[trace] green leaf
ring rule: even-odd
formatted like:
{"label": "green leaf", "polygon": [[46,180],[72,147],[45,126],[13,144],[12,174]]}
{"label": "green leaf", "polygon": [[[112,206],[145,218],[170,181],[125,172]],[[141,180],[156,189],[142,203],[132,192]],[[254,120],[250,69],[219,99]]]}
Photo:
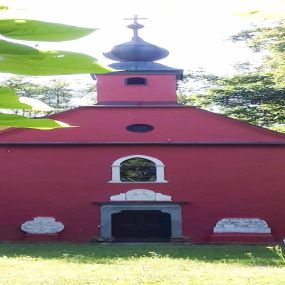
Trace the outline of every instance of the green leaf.
{"label": "green leaf", "polygon": [[70,126],[62,122],[49,119],[37,119],[25,118],[27,117],[11,114],[4,114],[0,113],[0,127],[12,127],[27,128],[40,129],[44,130],[53,129],[57,128],[70,127]]}
{"label": "green leaf", "polygon": [[259,10],[255,10],[253,11],[247,11],[235,13],[235,15],[242,16],[250,16],[260,13],[260,11]]}
{"label": "green leaf", "polygon": [[34,20],[22,19],[4,19],[0,21],[0,33],[6,37],[14,39],[22,40],[41,41],[64,41],[77,39],[87,35],[91,33],[97,29],[86,28],[67,25],[55,23],[46,22]]}
{"label": "green leaf", "polygon": [[32,107],[30,105],[24,104],[20,102],[20,97],[17,96],[15,91],[11,89],[7,88],[0,87],[0,109],[32,109]]}
{"label": "green leaf", "polygon": [[37,76],[46,75],[65,75],[72,74],[95,73],[104,73],[111,71],[97,63],[96,64],[96,59],[88,55],[83,54],[79,53],[62,51],[39,51],[39,53],[34,52],[30,54],[20,54],[15,54],[15,48],[14,53],[8,53],[0,55],[0,72],[17,74],[24,75],[33,75]]}
{"label": "green leaf", "polygon": [[0,11],[8,10],[8,7],[4,5],[0,4]]}
{"label": "green leaf", "polygon": [[0,40],[0,61],[1,59],[1,55],[4,54],[26,55],[40,55],[40,54],[39,50],[36,49],[29,46],[24,45],[10,42],[5,40]]}

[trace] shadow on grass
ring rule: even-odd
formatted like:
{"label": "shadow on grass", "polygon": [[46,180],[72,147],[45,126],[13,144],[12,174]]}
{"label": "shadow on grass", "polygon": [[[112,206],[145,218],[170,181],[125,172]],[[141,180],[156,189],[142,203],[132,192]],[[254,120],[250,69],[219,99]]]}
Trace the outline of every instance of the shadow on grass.
{"label": "shadow on grass", "polygon": [[219,263],[247,265],[270,266],[285,266],[284,258],[271,246],[260,245],[256,246],[242,245],[198,245],[152,244],[84,244],[58,243],[33,244],[19,243],[0,243],[0,256],[13,257],[27,257],[45,259],[62,259],[68,262],[93,263],[111,263],[123,259],[154,258],[162,258],[183,259],[207,262],[210,263]]}

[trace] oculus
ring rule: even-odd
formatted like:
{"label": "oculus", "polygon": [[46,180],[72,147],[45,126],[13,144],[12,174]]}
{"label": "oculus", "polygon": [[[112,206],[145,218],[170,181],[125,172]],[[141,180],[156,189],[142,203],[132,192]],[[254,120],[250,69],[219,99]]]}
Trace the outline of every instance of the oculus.
{"label": "oculus", "polygon": [[134,124],[127,126],[126,129],[131,132],[135,132],[142,133],[151,131],[155,128],[153,126],[146,124]]}

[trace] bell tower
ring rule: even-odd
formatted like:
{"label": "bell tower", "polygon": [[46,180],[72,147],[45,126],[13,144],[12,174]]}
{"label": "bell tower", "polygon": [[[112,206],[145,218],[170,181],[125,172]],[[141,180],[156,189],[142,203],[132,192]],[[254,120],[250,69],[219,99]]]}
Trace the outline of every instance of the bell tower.
{"label": "bell tower", "polygon": [[104,53],[104,56],[117,62],[108,65],[115,71],[110,73],[97,75],[92,74],[92,78],[97,79],[97,93],[98,105],[166,105],[173,105],[177,104],[176,90],[177,84],[177,80],[182,79],[183,70],[174,68],[155,62],[168,56],[169,52],[165,49],[145,41],[139,37],[138,30],[145,27],[137,21],[145,18],[139,18],[135,15],[132,19],[127,19],[134,21],[128,26],[133,32],[132,39],[128,42],[117,45],[112,48],[110,52]]}

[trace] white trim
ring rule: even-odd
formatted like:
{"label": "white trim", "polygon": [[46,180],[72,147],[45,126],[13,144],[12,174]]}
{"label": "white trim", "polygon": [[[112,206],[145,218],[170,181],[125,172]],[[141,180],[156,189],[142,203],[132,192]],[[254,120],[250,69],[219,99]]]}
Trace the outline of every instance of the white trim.
{"label": "white trim", "polygon": [[[168,182],[164,179],[164,165],[160,160],[156,158],[143,155],[131,155],[123,157],[122,157],[114,161],[112,165],[112,180],[109,182],[116,183],[164,183]],[[145,181],[141,182],[137,181],[133,182],[124,182],[120,180],[120,166],[123,161],[134,158],[141,158],[149,160],[156,164],[156,181],[151,181],[147,182]]]}
{"label": "white trim", "polygon": [[115,195],[110,196],[110,201],[172,201],[172,197],[171,196],[156,192],[152,190],[146,189],[133,189],[123,193],[122,193]]}
{"label": "white trim", "polygon": [[112,166],[119,166],[123,161],[134,158],[142,158],[147,159],[153,162],[158,166],[163,166],[164,168],[164,164],[158,159],[153,157],[143,155],[139,155],[139,154],[137,155],[131,155],[123,157],[122,157],[118,159],[113,162]]}

